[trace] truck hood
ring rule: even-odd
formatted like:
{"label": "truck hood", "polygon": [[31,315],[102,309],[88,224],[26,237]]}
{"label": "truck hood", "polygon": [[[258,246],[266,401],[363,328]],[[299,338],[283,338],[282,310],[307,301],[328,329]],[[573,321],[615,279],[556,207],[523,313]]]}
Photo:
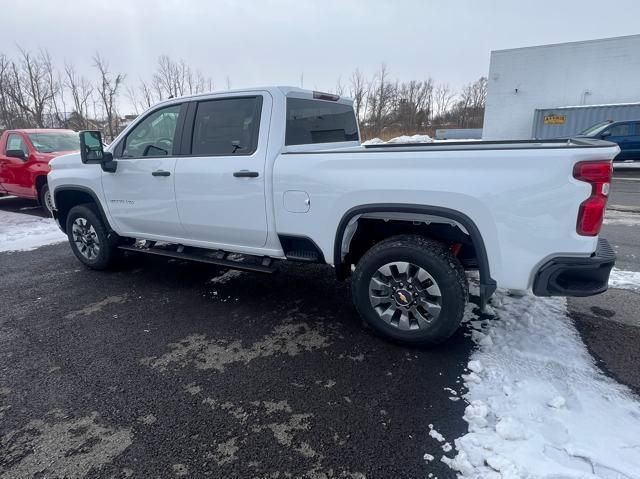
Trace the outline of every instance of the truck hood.
{"label": "truck hood", "polygon": [[34,155],[35,160],[40,162],[49,163],[55,158],[63,155],[67,155],[71,153],[76,153],[72,149],[71,151],[49,152],[44,153],[42,152],[36,152]]}
{"label": "truck hood", "polygon": [[63,168],[67,166],[76,166],[81,163],[81,157],[79,152],[72,152],[74,153],[59,154],[61,156],[56,156],[57,154],[51,154],[54,155],[49,162],[49,166],[53,169],[59,169]]}

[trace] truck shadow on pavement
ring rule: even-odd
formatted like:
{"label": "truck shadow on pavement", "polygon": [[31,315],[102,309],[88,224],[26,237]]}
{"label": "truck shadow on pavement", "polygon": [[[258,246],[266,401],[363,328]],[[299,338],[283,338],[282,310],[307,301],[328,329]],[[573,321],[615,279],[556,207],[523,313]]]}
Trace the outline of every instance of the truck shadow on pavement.
{"label": "truck shadow on pavement", "polygon": [[4,197],[0,197],[0,210],[3,211],[13,212],[23,214],[45,218],[48,217],[46,213],[37,201],[9,196]]}
{"label": "truck shadow on pavement", "polygon": [[2,378],[2,457],[0,461],[0,478],[43,474],[49,477],[174,477],[419,477],[432,473],[440,477],[455,477],[444,463],[423,461],[423,454],[440,452],[441,444],[428,435],[430,423],[450,441],[466,432],[461,378],[473,345],[462,329],[446,344],[431,350],[406,348],[383,341],[363,326],[351,303],[349,284],[336,282],[330,267],[281,265],[281,271],[271,276],[236,272],[186,262],[130,255],[116,272],[92,272],[77,264],[65,243],[29,252],[0,256],[4,286],[11,284],[16,293],[5,300],[0,327],[6,345],[0,356],[0,367],[13,373]]}

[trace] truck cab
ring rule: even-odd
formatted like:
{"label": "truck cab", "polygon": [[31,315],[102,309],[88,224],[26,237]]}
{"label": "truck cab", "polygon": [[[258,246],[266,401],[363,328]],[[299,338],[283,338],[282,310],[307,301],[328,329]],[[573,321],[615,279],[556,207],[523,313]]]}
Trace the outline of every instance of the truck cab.
{"label": "truck cab", "polygon": [[55,129],[20,129],[5,131],[0,138],[0,194],[10,195],[37,200],[50,214],[52,209],[51,197],[45,176],[50,172],[49,162],[57,156],[79,150],[79,139],[77,133],[71,130]]}

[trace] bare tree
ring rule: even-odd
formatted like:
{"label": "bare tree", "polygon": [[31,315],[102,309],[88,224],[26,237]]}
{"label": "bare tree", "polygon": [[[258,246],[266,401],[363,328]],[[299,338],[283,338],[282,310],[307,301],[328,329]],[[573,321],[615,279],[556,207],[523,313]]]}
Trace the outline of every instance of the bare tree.
{"label": "bare tree", "polygon": [[12,86],[12,61],[4,54],[0,54],[0,129],[10,129],[19,127],[25,125],[25,119],[19,107],[10,94],[10,90]]}
{"label": "bare tree", "polygon": [[156,84],[161,95],[170,98],[181,96],[184,94],[187,77],[189,73],[185,63],[181,60],[177,62],[173,60],[167,55],[161,55],[158,60],[158,67],[153,77]]}
{"label": "bare tree", "polygon": [[356,117],[360,122],[365,111],[363,109],[364,105],[364,101],[367,94],[367,84],[363,75],[358,68],[352,74],[350,80],[350,95],[354,102],[354,108],[356,113]]}
{"label": "bare tree", "polygon": [[444,83],[440,83],[435,87],[433,97],[433,114],[435,118],[440,118],[451,108],[453,101],[455,97],[455,93],[451,90],[448,84]]}
{"label": "bare tree", "polygon": [[110,139],[113,140],[117,134],[119,125],[117,111],[117,100],[120,88],[125,78],[125,74],[119,73],[114,76],[109,70],[108,62],[97,53],[94,57],[94,65],[98,70],[100,76],[97,89],[103,107],[109,135]]}
{"label": "bare tree", "polygon": [[35,56],[19,47],[20,61],[11,61],[9,73],[6,77],[6,86],[8,95],[18,108],[27,121],[40,128],[45,127],[46,121],[46,114],[50,111],[56,92],[49,76],[48,65],[50,65],[50,59],[46,50],[42,50]]}
{"label": "bare tree", "polygon": [[385,64],[383,63],[373,79],[373,87],[369,89],[369,109],[367,121],[371,129],[372,134],[379,135],[385,126],[392,110],[397,88],[397,84],[391,83],[388,78],[389,74],[388,70]]}
{"label": "bare tree", "polygon": [[481,125],[486,98],[487,86],[487,81],[486,77],[482,77],[476,81],[471,83],[464,87],[461,93],[461,103],[463,115],[461,123],[463,127],[473,127]]}
{"label": "bare tree", "polygon": [[339,96],[343,96],[344,94],[345,89],[342,83],[341,77],[338,77],[335,88],[335,94]]}
{"label": "bare tree", "polygon": [[487,77],[482,77],[477,80],[466,85],[460,93],[458,102],[453,106],[446,116],[450,122],[457,124],[460,128],[477,128],[482,126],[487,92]]}
{"label": "bare tree", "polygon": [[86,129],[90,127],[89,119],[88,103],[94,89],[86,78],[78,75],[73,64],[65,62],[65,76],[64,85],[70,93],[72,98],[74,111],[70,126],[75,129]]}
{"label": "bare tree", "polygon": [[425,81],[418,81],[414,80],[400,84],[396,91],[395,121],[400,124],[404,134],[415,133],[426,128],[430,118],[432,108],[433,86],[433,81],[429,79]]}

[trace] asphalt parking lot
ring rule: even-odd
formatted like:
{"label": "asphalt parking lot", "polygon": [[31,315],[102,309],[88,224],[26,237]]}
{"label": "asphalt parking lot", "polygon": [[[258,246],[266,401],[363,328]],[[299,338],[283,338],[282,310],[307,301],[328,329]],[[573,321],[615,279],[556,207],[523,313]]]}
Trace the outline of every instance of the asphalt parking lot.
{"label": "asphalt parking lot", "polygon": [[[441,348],[426,350],[406,348],[382,341],[365,328],[352,307],[348,283],[335,282],[331,268],[283,264],[277,274],[266,276],[159,258],[130,255],[115,272],[95,272],[81,267],[64,242],[30,251],[0,253],[2,304],[0,311],[0,478],[44,477],[51,478],[74,477],[377,478],[456,477],[444,463],[424,461],[423,456],[442,447],[429,433],[429,423],[451,442],[468,430],[462,418],[466,404],[457,398],[464,392],[461,378],[474,345],[463,328]],[[640,293],[629,290],[612,290],[598,297],[570,300],[570,311],[586,344],[608,374],[640,391],[638,344]],[[606,224],[603,234],[616,246],[625,269],[640,271],[638,224]],[[614,182],[613,199],[640,206],[640,181]],[[11,199],[1,207],[26,214],[39,215],[29,202]]]}
{"label": "asphalt parking lot", "polygon": [[117,272],[99,273],[82,268],[64,243],[28,252],[0,254],[1,287],[4,292],[1,316],[2,442],[1,477],[159,477],[419,477],[431,472],[441,478],[451,474],[443,463],[424,464],[423,455],[440,445],[427,435],[429,422],[456,438],[464,432],[463,401],[451,401],[445,387],[455,387],[473,344],[461,332],[443,348],[428,351],[403,348],[384,342],[365,330],[352,307],[347,284],[336,283],[328,267],[305,268],[287,265],[273,277],[231,272],[196,264],[131,255]]}

